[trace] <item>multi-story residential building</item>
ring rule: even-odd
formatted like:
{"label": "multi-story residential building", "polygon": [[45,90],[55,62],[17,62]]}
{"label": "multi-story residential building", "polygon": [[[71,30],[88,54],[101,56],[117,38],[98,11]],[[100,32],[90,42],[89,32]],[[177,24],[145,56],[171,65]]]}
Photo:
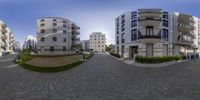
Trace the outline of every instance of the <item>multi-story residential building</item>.
{"label": "multi-story residential building", "polygon": [[16,52],[22,51],[21,50],[21,43],[18,41],[14,41],[13,47],[13,51]]}
{"label": "multi-story residential building", "polygon": [[125,13],[126,14],[121,15],[115,19],[116,23],[116,52],[125,58],[133,58],[137,53],[137,55],[150,57],[151,56],[162,56],[183,55],[194,55],[191,57],[197,56],[200,50],[199,48],[200,42],[200,29],[200,19],[194,16],[187,14],[172,12],[165,11],[161,9],[138,9],[137,11],[133,11]]}
{"label": "multi-story residential building", "polygon": [[55,17],[45,17],[41,19],[38,19],[37,22],[37,51],[38,55],[62,55],[75,53],[77,49],[77,43],[81,42],[80,41],[80,37],[77,36],[81,34],[80,33],[79,31],[80,27],[78,26],[73,22],[67,19]]}
{"label": "multi-story residential building", "polygon": [[89,51],[90,50],[89,41],[90,40],[82,40],[81,43],[83,51]]}
{"label": "multi-story residential building", "polygon": [[101,52],[105,51],[106,47],[106,38],[105,34],[104,34],[101,32],[93,32],[90,36],[90,40],[89,38],[90,44],[90,49],[92,49],[92,50],[97,52]]}
{"label": "multi-story residential building", "polygon": [[23,45],[23,49],[35,51],[36,49],[36,45],[37,41],[36,37],[32,36],[33,35],[28,35],[25,40]]}
{"label": "multi-story residential building", "polygon": [[13,47],[14,37],[11,31],[4,22],[0,20],[0,56],[2,56],[8,53],[14,52],[13,51]]}

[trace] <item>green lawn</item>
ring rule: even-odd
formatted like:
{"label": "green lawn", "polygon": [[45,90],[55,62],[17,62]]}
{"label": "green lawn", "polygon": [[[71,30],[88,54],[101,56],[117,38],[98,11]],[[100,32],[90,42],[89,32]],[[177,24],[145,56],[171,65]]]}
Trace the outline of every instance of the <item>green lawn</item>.
{"label": "green lawn", "polygon": [[[69,64],[62,66],[49,67],[39,66],[35,66],[25,63],[30,60],[35,56],[30,55],[30,53],[19,53],[20,58],[21,56],[22,61],[16,62],[15,60],[15,64],[16,63],[22,67],[26,69],[38,72],[45,72],[49,73],[58,72],[65,71],[75,67],[83,63],[84,61],[79,60],[79,61]],[[91,55],[87,55],[86,58],[86,59],[90,59],[93,55],[92,53]]]}

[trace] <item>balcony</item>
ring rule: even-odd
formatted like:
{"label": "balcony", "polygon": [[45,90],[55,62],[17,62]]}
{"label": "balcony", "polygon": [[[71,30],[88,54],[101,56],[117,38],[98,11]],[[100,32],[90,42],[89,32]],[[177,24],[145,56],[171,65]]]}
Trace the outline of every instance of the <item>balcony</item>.
{"label": "balcony", "polygon": [[178,22],[180,23],[191,24],[189,23],[194,23],[195,22],[193,16],[185,14],[179,14],[178,18]]}
{"label": "balcony", "polygon": [[72,32],[72,34],[80,35],[80,32],[77,30],[73,29]]}
{"label": "balcony", "polygon": [[194,44],[194,40],[190,37],[186,35],[181,35],[179,41],[177,41],[181,44],[185,44],[190,45]]}
{"label": "balcony", "polygon": [[161,42],[161,30],[159,29],[153,29],[154,33],[153,31],[153,34],[147,34],[145,31],[147,30],[139,30],[138,33],[138,40],[139,42],[150,43]]}
{"label": "balcony", "polygon": [[161,11],[163,10],[159,9],[138,9],[138,13],[140,17],[151,17],[149,16],[160,17],[161,15]]}
{"label": "balcony", "polygon": [[195,29],[194,25],[190,24],[189,25],[181,23],[178,25],[178,31],[181,32],[185,33],[189,33]]}
{"label": "balcony", "polygon": [[147,17],[143,18],[138,18],[138,21],[141,26],[157,26],[161,24],[161,18],[151,17]]}
{"label": "balcony", "polygon": [[7,38],[7,36],[5,34],[1,36],[1,38],[2,40],[6,40]]}
{"label": "balcony", "polygon": [[9,46],[5,43],[2,43],[1,48],[5,48]]}

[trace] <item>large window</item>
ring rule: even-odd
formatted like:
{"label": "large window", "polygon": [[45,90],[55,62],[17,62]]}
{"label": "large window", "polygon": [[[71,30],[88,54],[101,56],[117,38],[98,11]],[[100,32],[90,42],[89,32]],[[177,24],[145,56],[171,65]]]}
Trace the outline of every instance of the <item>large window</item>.
{"label": "large window", "polygon": [[133,41],[137,40],[137,29],[133,29],[131,32],[131,41]]}
{"label": "large window", "polygon": [[63,42],[66,42],[66,38],[63,38]]}
{"label": "large window", "polygon": [[50,52],[54,52],[54,47],[50,47]]}
{"label": "large window", "polygon": [[131,21],[131,27],[136,27],[137,25],[137,20],[133,20],[135,21]]}
{"label": "large window", "polygon": [[119,34],[119,28],[117,28],[116,32],[117,30],[117,34]]}
{"label": "large window", "polygon": [[45,38],[43,36],[41,39],[41,42],[45,41]]}
{"label": "large window", "polygon": [[45,31],[46,30],[42,29],[41,28],[40,33],[45,33]]}
{"label": "large window", "polygon": [[57,41],[57,37],[53,37],[53,39],[52,37],[53,41]]}
{"label": "large window", "polygon": [[125,25],[123,25],[122,24],[121,29],[122,32],[125,31]]}
{"label": "large window", "polygon": [[163,41],[168,41],[168,30],[167,29],[163,29]]}
{"label": "large window", "polygon": [[121,43],[125,43],[125,38],[124,37],[125,33],[122,33],[121,36]]}
{"label": "large window", "polygon": [[168,27],[168,21],[167,20],[163,20],[163,26]]}
{"label": "large window", "polygon": [[66,47],[63,47],[63,51],[66,51]]}
{"label": "large window", "polygon": [[168,15],[163,15],[164,20],[165,19],[168,19]]}
{"label": "large window", "polygon": [[119,36],[117,36],[117,44],[119,44]]}
{"label": "large window", "polygon": [[43,23],[39,25],[42,27],[46,25]]}
{"label": "large window", "polygon": [[57,26],[57,24],[55,23],[53,23],[53,26]]}
{"label": "large window", "polygon": [[121,24],[125,23],[125,15],[122,15],[121,20]]}
{"label": "large window", "polygon": [[63,34],[66,34],[67,33],[66,30],[63,30]]}
{"label": "large window", "polygon": [[137,17],[137,12],[132,12],[131,15],[131,19],[136,19]]}
{"label": "large window", "polygon": [[53,19],[53,21],[57,21],[57,19]]}
{"label": "large window", "polygon": [[56,33],[57,31],[57,29],[53,29],[53,33]]}

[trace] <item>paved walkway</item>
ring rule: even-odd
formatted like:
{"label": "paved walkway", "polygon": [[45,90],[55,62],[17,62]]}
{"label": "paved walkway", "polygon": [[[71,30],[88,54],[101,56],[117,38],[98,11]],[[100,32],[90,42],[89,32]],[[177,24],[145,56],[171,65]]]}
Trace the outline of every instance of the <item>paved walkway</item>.
{"label": "paved walkway", "polygon": [[13,67],[4,69],[0,69],[0,100],[200,100],[200,62],[199,60],[180,63],[171,66],[159,68],[143,68],[125,64],[113,58],[109,55],[103,54],[97,54],[91,59],[85,63],[68,71],[57,73],[41,73],[29,71],[24,69],[20,67]]}

